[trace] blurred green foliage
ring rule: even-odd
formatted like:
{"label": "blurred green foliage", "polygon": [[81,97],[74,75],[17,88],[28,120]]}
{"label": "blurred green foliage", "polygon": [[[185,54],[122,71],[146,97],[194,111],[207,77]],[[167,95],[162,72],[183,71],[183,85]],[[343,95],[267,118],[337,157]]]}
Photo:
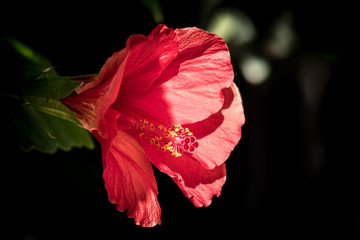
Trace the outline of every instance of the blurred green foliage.
{"label": "blurred green foliage", "polygon": [[82,124],[77,118],[74,113],[59,101],[74,91],[81,83],[73,81],[69,78],[59,76],[49,60],[39,53],[17,40],[12,38],[7,38],[5,56],[8,60],[5,72],[5,82],[1,91],[1,97],[4,108],[4,117],[7,121],[9,138],[14,139],[20,148],[27,151],[34,149],[47,153],[53,153],[60,149],[68,151],[73,147],[85,147],[91,149],[95,148],[91,136],[88,131],[82,128]]}

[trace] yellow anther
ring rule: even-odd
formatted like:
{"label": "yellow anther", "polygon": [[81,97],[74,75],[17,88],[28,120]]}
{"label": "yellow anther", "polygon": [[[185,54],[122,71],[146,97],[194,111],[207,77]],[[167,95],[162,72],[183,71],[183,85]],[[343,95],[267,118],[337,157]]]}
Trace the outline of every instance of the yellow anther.
{"label": "yellow anther", "polygon": [[164,127],[162,124],[156,127],[157,130],[162,130]]}

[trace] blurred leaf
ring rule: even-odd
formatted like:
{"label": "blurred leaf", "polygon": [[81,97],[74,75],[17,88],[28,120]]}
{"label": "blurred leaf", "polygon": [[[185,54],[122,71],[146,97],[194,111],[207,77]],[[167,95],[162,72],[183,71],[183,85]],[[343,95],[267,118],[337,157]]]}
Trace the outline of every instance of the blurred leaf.
{"label": "blurred leaf", "polygon": [[43,56],[39,53],[35,51],[23,43],[16,39],[12,38],[8,38],[8,40],[10,44],[17,53],[24,58],[36,65],[40,67],[42,65],[46,67],[51,65],[51,63]]}
{"label": "blurred leaf", "polygon": [[163,16],[160,0],[142,0],[142,4],[150,11],[153,17],[155,22],[159,24],[164,22],[164,14]]}
{"label": "blurred leaf", "polygon": [[73,147],[86,147],[90,149],[94,148],[93,140],[90,133],[82,127],[82,123],[78,120],[76,116],[72,111],[59,101],[74,91],[82,83],[70,80],[70,77],[62,77],[58,75],[50,61],[40,54],[16,39],[8,38],[7,43],[10,47],[4,48],[6,49],[4,57],[8,60],[8,68],[5,72],[6,83],[1,90],[3,103],[5,103],[4,108],[8,123],[12,128],[11,133],[22,149],[27,150],[36,149],[43,152],[50,153],[54,153],[58,149],[69,150]]}
{"label": "blurred leaf", "polygon": [[44,97],[58,100],[64,98],[77,88],[82,83],[73,81],[68,77],[60,77],[57,73],[49,60],[42,55],[16,39],[8,38],[8,41],[12,50],[13,65],[12,72],[8,73],[9,77],[13,77],[19,81],[13,81],[20,83],[21,94],[27,96],[33,96]]}
{"label": "blurred leaf", "polygon": [[59,76],[53,68],[51,63],[49,60],[39,53],[18,40],[13,38],[7,38],[8,44],[10,45],[11,55],[12,53],[11,59],[14,60],[10,63],[17,66],[11,66],[12,73],[9,73],[12,75],[22,82],[22,81],[31,79],[37,76],[47,70],[47,76]]}

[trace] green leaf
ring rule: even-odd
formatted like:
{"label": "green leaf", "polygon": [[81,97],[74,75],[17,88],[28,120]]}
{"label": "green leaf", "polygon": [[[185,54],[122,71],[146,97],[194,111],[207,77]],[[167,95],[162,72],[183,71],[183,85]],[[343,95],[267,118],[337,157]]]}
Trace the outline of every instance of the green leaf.
{"label": "green leaf", "polygon": [[19,147],[25,151],[29,151],[35,149],[47,153],[55,153],[58,147],[54,138],[50,137],[48,133],[45,132],[38,119],[34,118],[34,115],[29,111],[27,107],[16,103],[17,104],[12,104],[12,111],[8,115],[10,122],[11,131],[11,136],[17,143]]}
{"label": "green leaf", "polygon": [[[11,38],[7,38],[10,47],[11,51],[9,59],[13,59],[9,63],[11,66],[6,74],[7,78],[12,78],[10,84],[14,85],[21,90],[19,91],[14,91],[24,96],[33,96],[49,98],[58,100],[67,96],[79,86],[81,85],[81,82],[72,80],[68,77],[60,77],[49,60],[39,53],[18,40]],[[14,89],[13,85],[12,89]]]}
{"label": "green leaf", "polygon": [[73,122],[79,125],[79,126],[83,126],[76,116],[72,111],[59,101],[58,100],[42,98],[43,97],[26,96],[25,98],[24,96],[25,104],[28,105],[37,110],[59,118]]}
{"label": "green leaf", "polygon": [[53,134],[51,129],[49,128],[47,123],[46,122],[38,113],[33,107],[28,104],[24,106],[24,110],[25,110],[32,116],[34,120],[36,120],[39,125],[44,132],[50,137],[54,139],[55,138]]}
{"label": "green leaf", "polygon": [[80,127],[72,122],[55,117],[45,113],[39,112],[39,115],[42,116],[52,131],[55,138],[54,139],[57,147],[65,151],[69,151],[73,147],[85,147],[89,149],[94,149],[95,146],[90,132],[85,129]]}
{"label": "green leaf", "polygon": [[19,104],[15,101],[9,101],[9,107],[11,110],[7,117],[9,121],[12,132],[11,136],[18,144],[20,148],[26,151],[31,151],[32,149],[36,149],[42,152],[49,153],[49,154],[54,153],[59,149],[66,151],[70,150],[73,147],[85,147],[89,149],[94,149],[93,139],[90,133],[85,129],[79,127],[74,123],[48,114],[34,109],[27,104]]}
{"label": "green leaf", "polygon": [[81,82],[77,82],[73,81],[66,77],[51,77],[47,78],[43,78],[37,79],[31,81],[27,81],[24,85],[21,93],[25,96],[33,96],[49,98],[59,100],[67,96],[72,92],[79,86],[81,85]]}
{"label": "green leaf", "polygon": [[[35,149],[47,153],[53,153],[60,149],[67,151],[74,147],[86,147],[90,149],[94,148],[93,138],[89,132],[83,128],[81,123],[72,111],[59,101],[74,91],[77,87],[81,85],[81,81],[74,81],[69,77],[62,77],[58,75],[50,61],[42,55],[16,39],[7,38],[4,49],[2,50],[3,58],[7,60],[7,66],[4,71],[3,76],[4,81],[0,93],[0,98],[3,105],[3,119],[7,124],[4,125],[10,133],[10,137],[23,149],[28,151]],[[81,79],[91,75],[77,76]]]}

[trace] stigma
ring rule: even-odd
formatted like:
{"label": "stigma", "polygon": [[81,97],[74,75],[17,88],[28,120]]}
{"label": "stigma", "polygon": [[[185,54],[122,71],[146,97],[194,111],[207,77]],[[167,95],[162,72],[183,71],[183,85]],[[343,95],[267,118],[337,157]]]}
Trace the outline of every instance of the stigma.
{"label": "stigma", "polygon": [[188,128],[184,128],[180,125],[173,124],[168,126],[161,125],[156,125],[144,119],[136,123],[132,123],[129,128],[135,129],[139,131],[139,137],[142,138],[150,144],[153,145],[156,150],[160,150],[163,152],[169,152],[172,156],[177,157],[181,157],[184,152],[194,152],[199,145],[198,141],[192,132]]}

